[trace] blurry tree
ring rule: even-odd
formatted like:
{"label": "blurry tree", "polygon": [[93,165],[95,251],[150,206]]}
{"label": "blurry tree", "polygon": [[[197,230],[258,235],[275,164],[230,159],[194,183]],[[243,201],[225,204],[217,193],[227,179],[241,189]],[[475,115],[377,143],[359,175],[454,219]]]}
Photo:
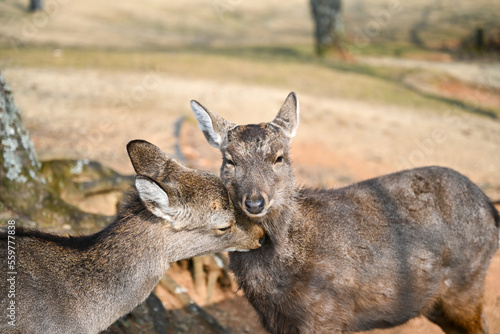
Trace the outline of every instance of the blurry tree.
{"label": "blurry tree", "polygon": [[43,9],[43,4],[42,0],[30,0],[29,8],[28,8],[30,12],[38,11]]}
{"label": "blurry tree", "polygon": [[343,52],[341,45],[341,41],[344,29],[343,19],[341,9],[341,0],[310,0],[311,11],[315,25],[316,52],[318,56],[323,56],[327,50],[331,48]]}
{"label": "blurry tree", "polygon": [[[84,212],[62,200],[58,190],[71,182],[71,176],[84,171],[83,165],[80,160],[81,169],[75,169],[79,161],[70,160],[65,164],[60,161],[52,161],[41,163],[37,158],[36,153],[28,132],[22,121],[20,113],[13,100],[12,91],[0,72],[0,212],[3,208],[10,209],[25,220],[36,221],[40,227],[50,227],[56,230],[61,230],[64,225],[69,225],[73,231],[83,232],[95,230],[110,222],[112,218]],[[88,161],[87,165],[92,166]]]}

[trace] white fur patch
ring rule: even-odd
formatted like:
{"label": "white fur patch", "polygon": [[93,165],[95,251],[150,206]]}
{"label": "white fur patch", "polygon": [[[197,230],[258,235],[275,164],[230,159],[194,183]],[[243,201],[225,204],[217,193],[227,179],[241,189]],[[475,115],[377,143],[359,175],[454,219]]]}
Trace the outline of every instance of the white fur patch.
{"label": "white fur patch", "polygon": [[232,248],[228,248],[221,251],[224,252],[247,252],[251,250],[249,249],[242,249],[234,247]]}

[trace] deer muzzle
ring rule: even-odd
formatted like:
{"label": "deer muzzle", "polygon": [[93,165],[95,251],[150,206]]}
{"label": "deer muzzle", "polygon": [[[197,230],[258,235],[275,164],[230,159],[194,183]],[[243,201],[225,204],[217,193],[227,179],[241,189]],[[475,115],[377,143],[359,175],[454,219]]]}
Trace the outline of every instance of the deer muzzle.
{"label": "deer muzzle", "polygon": [[262,193],[257,194],[253,194],[249,196],[245,195],[241,201],[240,205],[243,211],[250,217],[261,217],[265,215],[269,209],[270,205],[267,194]]}

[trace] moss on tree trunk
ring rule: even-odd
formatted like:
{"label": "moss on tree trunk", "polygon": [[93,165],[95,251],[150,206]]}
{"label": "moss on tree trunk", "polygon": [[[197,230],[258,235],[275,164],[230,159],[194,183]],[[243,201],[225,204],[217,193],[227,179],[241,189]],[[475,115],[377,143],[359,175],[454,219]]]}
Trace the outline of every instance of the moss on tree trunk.
{"label": "moss on tree trunk", "polygon": [[28,220],[34,221],[38,227],[56,230],[69,230],[63,227],[70,226],[72,232],[89,232],[97,230],[110,222],[112,218],[84,212],[62,200],[58,191],[54,188],[53,183],[48,183],[46,177],[41,173],[42,165],[38,159],[28,131],[24,125],[18,108],[14,103],[12,91],[0,72],[0,208],[7,208],[17,213],[21,218],[18,224],[23,225]]}

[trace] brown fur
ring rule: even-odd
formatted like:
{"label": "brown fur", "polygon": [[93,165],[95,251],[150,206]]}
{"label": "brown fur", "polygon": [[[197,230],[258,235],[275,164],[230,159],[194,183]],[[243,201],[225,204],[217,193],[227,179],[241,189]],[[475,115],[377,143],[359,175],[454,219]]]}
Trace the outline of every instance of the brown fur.
{"label": "brown fur", "polygon": [[[223,155],[221,176],[235,205],[238,219],[258,222],[268,234],[267,242],[260,248],[244,254],[231,253],[231,268],[246,296],[258,312],[263,326],[272,333],[312,334],[367,330],[397,326],[421,314],[440,326],[447,333],[488,333],[487,322],[482,309],[484,281],[488,266],[499,244],[498,213],[480,189],[464,176],[450,169],[439,167],[418,168],[376,178],[339,189],[319,189],[299,188],[294,185],[293,172],[289,156],[289,146],[298,124],[298,100],[291,92],[274,121],[257,125],[237,126],[210,112],[196,102],[192,102],[193,110],[209,142],[220,149]],[[248,196],[266,199],[260,213],[244,203]]]}
{"label": "brown fur", "polygon": [[[42,334],[97,333],[105,329],[121,316],[130,311],[147,297],[158,282],[171,263],[184,258],[230,249],[248,250],[259,247],[263,232],[261,228],[250,222],[236,223],[232,204],[220,179],[213,174],[186,168],[167,156],[152,144],[142,141],[134,141],[128,144],[129,155],[137,173],[136,188],[130,191],[114,222],[96,234],[77,237],[66,237],[20,228],[15,229],[15,298],[8,297],[7,270],[7,230],[0,231],[0,283],[1,333],[38,333]],[[15,301],[16,326],[8,325],[7,308],[11,301]],[[161,205],[168,194],[168,205]]]}

